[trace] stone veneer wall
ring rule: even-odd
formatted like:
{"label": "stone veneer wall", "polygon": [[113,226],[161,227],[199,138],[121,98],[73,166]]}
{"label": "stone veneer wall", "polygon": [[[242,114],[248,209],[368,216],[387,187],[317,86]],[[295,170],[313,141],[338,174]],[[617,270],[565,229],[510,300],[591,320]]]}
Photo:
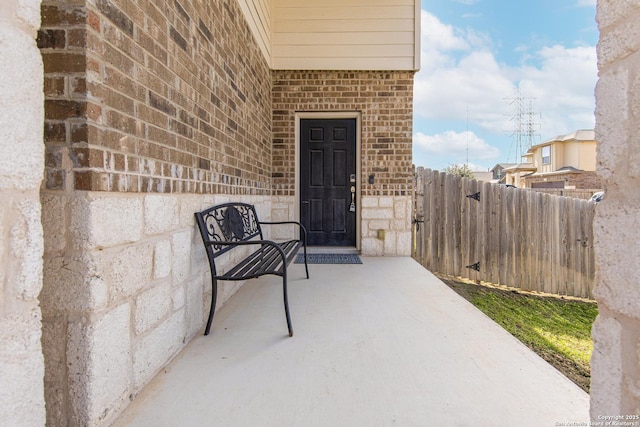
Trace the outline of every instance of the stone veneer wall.
{"label": "stone veneer wall", "polygon": [[[278,196],[283,218],[293,216],[296,177],[294,168],[295,160],[295,112],[361,112],[361,173],[360,180],[362,184],[361,205],[361,250],[364,255],[411,255],[411,210],[413,182],[412,160],[413,72],[355,71],[289,71],[275,70],[273,74],[273,178],[274,194]],[[378,239],[378,230],[385,230],[385,240]],[[375,174],[375,184],[368,184],[369,174]],[[289,205],[289,213],[285,213],[284,205]]]}
{"label": "stone veneer wall", "polygon": [[[597,170],[603,181],[606,197],[598,204],[594,226],[596,254],[596,287],[594,294],[598,302],[599,314],[593,328],[594,349],[592,358],[591,417],[594,422],[602,421],[602,416],[640,415],[640,274],[638,268],[640,260],[640,158],[640,36],[640,6],[638,2],[610,0],[599,0],[597,19],[601,35],[598,47],[599,80],[596,89],[596,139],[599,145]],[[616,422],[635,422],[624,418]]]}
{"label": "stone veneer wall", "polygon": [[[209,205],[233,199],[256,203],[261,219],[271,219],[271,73],[235,0],[208,1],[202,0],[107,0],[83,1],[45,0],[42,6],[42,26],[37,38],[44,64],[46,175],[41,195],[45,245],[43,290],[41,294],[45,364],[45,388],[48,425],[107,425],[139,391],[201,329],[211,300],[208,266],[192,213]],[[237,285],[222,288],[218,301],[222,303],[237,289]]]}
{"label": "stone veneer wall", "polygon": [[42,93],[42,62],[34,40],[40,23],[39,0],[0,1],[0,126],[0,403],[0,424],[8,426],[42,426],[45,419],[43,380],[44,365],[41,343],[41,311],[38,304],[38,295],[42,286],[42,269],[43,235],[40,219],[39,191],[44,167],[44,152],[42,145],[43,98]]}

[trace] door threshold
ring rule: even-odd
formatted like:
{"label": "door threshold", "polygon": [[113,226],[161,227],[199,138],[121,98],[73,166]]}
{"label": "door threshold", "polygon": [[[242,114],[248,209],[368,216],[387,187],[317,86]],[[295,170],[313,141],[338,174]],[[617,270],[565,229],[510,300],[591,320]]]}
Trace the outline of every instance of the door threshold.
{"label": "door threshold", "polygon": [[359,251],[354,247],[330,246],[307,246],[307,253],[324,254],[359,254]]}

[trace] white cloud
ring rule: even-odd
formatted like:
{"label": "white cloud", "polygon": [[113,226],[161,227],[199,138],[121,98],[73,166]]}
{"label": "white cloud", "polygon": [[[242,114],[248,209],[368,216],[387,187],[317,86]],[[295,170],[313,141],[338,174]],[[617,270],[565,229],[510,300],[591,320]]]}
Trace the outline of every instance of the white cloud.
{"label": "white cloud", "polygon": [[416,117],[434,121],[465,120],[494,134],[503,134],[511,128],[509,117],[514,111],[507,101],[519,86],[523,96],[533,98],[533,109],[541,114],[542,134],[551,136],[581,128],[594,127],[594,89],[597,78],[596,57],[595,47],[588,46],[569,48],[557,45],[543,48],[537,52],[521,52],[523,63],[519,65],[500,64],[491,50],[492,41],[484,34],[460,29],[443,23],[435,16],[422,10],[422,69],[415,77],[414,102]]}
{"label": "white cloud", "polygon": [[454,51],[466,51],[470,49],[469,43],[455,30],[453,26],[444,24],[433,15],[423,10],[421,12],[421,68],[424,72],[444,66],[450,65],[454,65],[451,58],[448,53]]}
{"label": "white cloud", "polygon": [[567,48],[562,46],[544,47],[537,55],[542,62],[539,68],[528,67],[518,70],[521,77],[520,86],[522,92],[533,98],[536,109],[542,113],[542,133],[554,134],[569,132],[581,128],[592,128],[595,120],[594,116],[595,100],[594,90],[597,78],[597,66],[596,51],[594,47],[585,47]]}
{"label": "white cloud", "polygon": [[414,135],[414,146],[420,151],[428,154],[441,155],[446,155],[461,160],[468,158],[474,160],[491,160],[499,157],[500,151],[496,148],[491,146],[472,132],[468,131],[461,132],[447,131],[443,133],[435,135],[429,135],[419,132]]}

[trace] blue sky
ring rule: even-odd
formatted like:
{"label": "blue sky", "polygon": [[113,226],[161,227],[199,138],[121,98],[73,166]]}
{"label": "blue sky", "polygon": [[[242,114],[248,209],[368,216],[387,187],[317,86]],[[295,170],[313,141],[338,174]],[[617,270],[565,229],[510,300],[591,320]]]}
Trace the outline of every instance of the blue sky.
{"label": "blue sky", "polygon": [[441,170],[450,165],[468,163],[474,170],[489,170],[497,163],[516,162],[530,138],[526,137],[518,144],[515,130],[519,122],[513,118],[517,110],[516,98],[521,97],[525,111],[533,111],[533,125],[524,127],[534,131],[533,143],[538,143],[559,135],[594,127],[595,85],[597,80],[596,47],[598,32],[595,20],[596,0],[548,0],[526,1],[502,0],[422,0],[421,71],[416,74],[414,90],[414,165]]}

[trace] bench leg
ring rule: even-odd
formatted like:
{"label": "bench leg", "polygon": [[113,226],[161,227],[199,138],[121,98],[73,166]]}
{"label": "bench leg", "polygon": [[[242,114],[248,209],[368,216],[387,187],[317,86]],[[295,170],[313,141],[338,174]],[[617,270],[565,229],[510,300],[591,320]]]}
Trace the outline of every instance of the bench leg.
{"label": "bench leg", "polygon": [[210,311],[205,331],[204,336],[208,335],[210,331],[211,326],[215,310],[217,297],[217,279],[212,279],[212,294]]}
{"label": "bench leg", "polygon": [[304,249],[304,259],[306,274],[306,278],[309,279],[309,274],[307,260],[307,249],[305,244]]}
{"label": "bench leg", "polygon": [[284,303],[287,325],[290,338],[291,337],[293,336],[293,332],[288,303],[287,288],[287,279],[286,268],[283,275],[283,291]]}

